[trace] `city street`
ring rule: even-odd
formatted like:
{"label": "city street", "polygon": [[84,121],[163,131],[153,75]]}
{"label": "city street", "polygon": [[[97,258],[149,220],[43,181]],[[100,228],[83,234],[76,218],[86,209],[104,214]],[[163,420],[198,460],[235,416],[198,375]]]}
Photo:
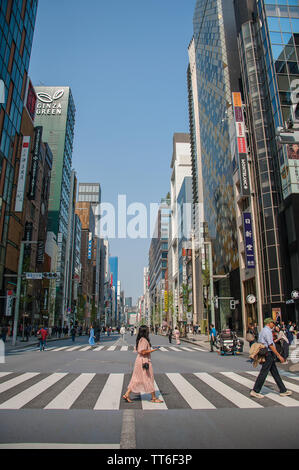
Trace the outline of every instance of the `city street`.
{"label": "city street", "polygon": [[288,372],[280,365],[280,370],[286,385],[294,394],[290,397],[281,398],[270,375],[262,392],[266,395],[263,401],[250,397],[249,393],[258,370],[253,368],[246,352],[237,356],[219,356],[216,352],[210,353],[208,347],[201,347],[183,341],[177,346],[174,340],[170,345],[166,336],[150,335],[152,346],[161,346],[160,350],[152,354],[156,391],[163,403],[150,403],[150,395],[132,395],[133,404],[126,403],[122,398],[129,382],[136,355],[133,348],[137,337],[127,333],[122,341],[121,335],[101,336],[101,341],[92,348],[88,344],[88,336],[76,337],[75,343],[68,339],[49,342],[45,351],[40,352],[36,346],[8,351],[5,363],[0,365],[0,448],[60,448],[145,449],[200,449],[277,448],[277,431],[279,431],[279,447],[298,449],[299,445],[298,421],[299,417],[299,375]]}

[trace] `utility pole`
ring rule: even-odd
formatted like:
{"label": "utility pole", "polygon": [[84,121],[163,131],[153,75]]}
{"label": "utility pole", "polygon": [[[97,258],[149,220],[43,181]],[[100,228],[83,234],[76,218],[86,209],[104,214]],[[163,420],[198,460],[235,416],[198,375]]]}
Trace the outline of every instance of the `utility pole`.
{"label": "utility pole", "polygon": [[20,298],[21,290],[22,272],[23,264],[24,252],[24,248],[25,244],[29,244],[38,243],[38,241],[21,241],[20,249],[20,253],[18,266],[17,285],[16,297],[15,308],[14,320],[13,333],[12,343],[13,347],[16,344],[17,330],[19,314],[19,310]]}

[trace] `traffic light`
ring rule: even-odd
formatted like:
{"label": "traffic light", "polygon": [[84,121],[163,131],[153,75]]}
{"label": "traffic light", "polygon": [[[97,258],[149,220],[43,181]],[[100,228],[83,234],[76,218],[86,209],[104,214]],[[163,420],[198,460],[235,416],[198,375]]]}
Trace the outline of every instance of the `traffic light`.
{"label": "traffic light", "polygon": [[58,277],[58,273],[54,272],[44,272],[43,274],[43,278],[48,279],[56,279]]}

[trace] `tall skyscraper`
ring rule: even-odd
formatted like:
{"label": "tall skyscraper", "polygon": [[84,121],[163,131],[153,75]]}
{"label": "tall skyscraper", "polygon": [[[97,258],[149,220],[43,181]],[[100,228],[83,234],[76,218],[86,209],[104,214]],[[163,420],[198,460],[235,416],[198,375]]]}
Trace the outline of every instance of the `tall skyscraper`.
{"label": "tall skyscraper", "polygon": [[[22,138],[20,132],[23,109],[27,101],[29,81],[28,76],[28,71],[37,10],[38,0],[30,1],[0,1],[0,78],[4,85],[4,103],[0,105],[0,297],[6,296],[8,278],[4,278],[8,244],[11,242],[8,231],[11,211],[15,209],[11,207],[13,186],[15,176],[16,160],[21,158]],[[5,299],[0,298],[0,308],[3,312]]]}
{"label": "tall skyscraper", "polygon": [[110,273],[112,281],[112,285],[114,292],[114,308],[112,314],[112,322],[115,327],[117,325],[118,317],[117,319],[118,314],[117,309],[117,298],[118,290],[117,292],[118,286],[118,257],[109,257],[109,261]]}
{"label": "tall skyscraper", "polygon": [[200,134],[200,144],[194,144],[194,139],[198,138],[198,132],[193,135],[193,148],[200,152],[202,172],[204,212],[208,240],[212,242],[213,262],[213,274],[218,276],[215,280],[215,294],[221,299],[215,317],[217,330],[228,325],[238,331],[242,331],[242,315],[239,306],[231,312],[229,298],[241,299],[236,217],[233,176],[233,157],[230,140],[229,123],[232,118],[232,91],[239,91],[240,68],[236,58],[238,53],[237,44],[233,0],[197,0],[195,8],[193,23],[195,60],[192,65],[196,70],[196,100],[198,104],[193,116],[197,116],[196,129]]}
{"label": "tall skyscraper", "polygon": [[44,140],[48,142],[53,154],[53,163],[51,180],[48,219],[48,231],[53,232],[56,238],[58,246],[58,260],[57,271],[60,275],[60,280],[57,284],[56,307],[56,315],[57,321],[62,321],[65,315],[64,290],[64,286],[69,284],[67,277],[70,270],[65,271],[66,257],[66,249],[70,232],[68,229],[71,190],[72,157],[75,119],[75,106],[70,87],[51,87],[39,86],[35,88],[37,96],[37,103],[35,121],[35,125],[43,127],[43,134]]}
{"label": "tall skyscraper", "polygon": [[[250,156],[252,160],[252,182],[254,194],[253,202],[256,215],[256,235],[258,242],[256,257],[259,267],[260,291],[250,292],[256,287],[249,284],[250,279],[244,278],[244,297],[250,293],[256,294],[264,316],[271,316],[281,312],[283,320],[290,319],[299,321],[298,303],[290,296],[299,286],[299,166],[297,150],[298,145],[281,145],[277,143],[276,134],[277,127],[284,127],[291,119],[293,131],[299,131],[299,121],[296,113],[298,100],[297,96],[299,79],[299,5],[297,0],[282,0],[278,2],[261,0],[255,1],[249,0],[245,2],[238,0],[235,5],[241,73],[244,92],[243,97],[246,113],[246,124],[248,128]],[[246,319],[252,319],[252,307],[245,302]],[[288,134],[291,142],[293,134]]]}

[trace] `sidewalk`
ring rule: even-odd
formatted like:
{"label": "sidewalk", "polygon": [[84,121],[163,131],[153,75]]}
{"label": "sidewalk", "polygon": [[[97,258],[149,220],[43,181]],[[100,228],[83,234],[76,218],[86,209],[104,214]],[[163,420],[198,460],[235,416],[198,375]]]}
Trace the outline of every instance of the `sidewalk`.
{"label": "sidewalk", "polygon": [[[34,345],[39,346],[39,341],[36,336],[31,336],[28,341],[22,341],[22,338],[18,336],[16,342],[15,346],[12,345],[12,337],[7,338],[5,344],[5,350],[8,351],[16,349],[22,349],[28,347],[30,347]],[[54,341],[64,340],[71,339],[71,336],[61,336],[60,338],[58,337],[52,337],[47,339],[47,343]],[[87,336],[85,335],[81,334],[83,335],[81,336]]]}

